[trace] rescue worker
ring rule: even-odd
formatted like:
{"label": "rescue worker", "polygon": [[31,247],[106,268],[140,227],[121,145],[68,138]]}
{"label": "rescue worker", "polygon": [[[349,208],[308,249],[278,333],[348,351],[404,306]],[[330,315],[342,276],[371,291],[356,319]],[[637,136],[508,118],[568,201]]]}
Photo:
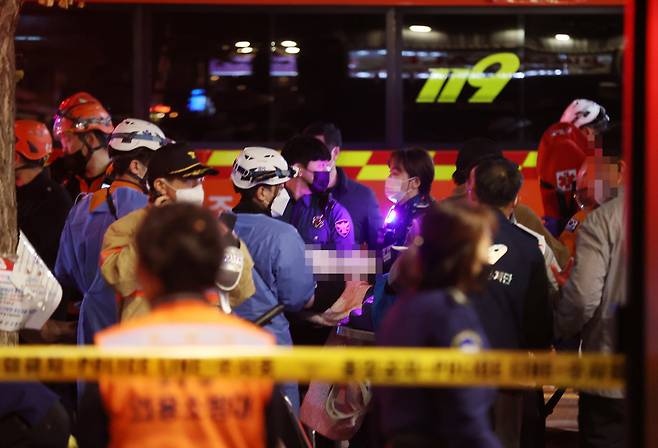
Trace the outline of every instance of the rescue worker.
{"label": "rescue worker", "polygon": [[[43,123],[31,120],[16,120],[15,125],[15,171],[18,227],[25,235],[47,267],[52,271],[55,265],[61,235],[68,213],[72,206],[72,200],[62,186],[51,179],[45,167],[48,158],[52,151],[52,139],[49,131]],[[63,291],[62,298],[57,308],[40,330],[20,330],[21,343],[76,343],[76,322],[68,316],[73,292],[68,288]],[[48,384],[50,389],[60,395],[67,408],[72,410],[75,406],[75,388],[73,384],[59,383]],[[26,387],[25,397],[29,397],[32,392],[39,391],[39,385]]]}
{"label": "rescue worker", "polygon": [[[451,202],[430,206],[421,224],[420,237],[413,243],[415,256],[403,260],[413,264],[411,270],[417,273],[418,291],[399,299],[386,316],[377,337],[377,345],[401,347],[450,347],[470,353],[489,348],[488,340],[476,313],[466,295],[482,286],[492,234],[497,223],[493,213],[486,208],[462,202]],[[490,411],[495,395],[494,390],[483,388],[428,388],[390,387],[376,390],[375,395],[380,406],[381,431],[386,440],[386,446],[393,448],[426,448],[438,446],[486,448],[502,447],[491,429]]]}
{"label": "rescue worker", "polygon": [[[489,249],[489,262],[491,270],[484,292],[470,295],[492,348],[497,349],[528,350],[549,348],[552,341],[552,312],[545,261],[538,247],[536,238],[511,222],[514,207],[517,202],[523,179],[517,165],[503,158],[484,159],[471,170],[468,187],[470,201],[491,207],[497,217],[498,228],[493,237],[493,244]],[[544,416],[539,413],[543,408],[543,396],[542,392],[500,390],[494,408],[494,427],[503,445],[507,448],[525,446],[532,447],[543,446]],[[522,438],[522,424],[525,432]]]}
{"label": "rescue worker", "polygon": [[[224,250],[223,241],[216,218],[210,212],[192,204],[181,203],[163,207],[150,208],[136,236],[139,280],[153,309],[149,314],[104,330],[96,335],[96,344],[102,347],[131,346],[147,350],[157,347],[188,346],[208,347],[249,345],[266,347],[274,344],[274,338],[265,331],[236,317],[219,312],[210,303],[210,296],[218,294],[215,283]],[[98,388],[89,388],[81,403],[79,443],[82,448],[108,446],[117,447],[265,447],[267,442],[268,405],[274,392],[271,380],[245,379],[187,378],[174,380],[131,377],[118,378],[109,376],[99,378]]]}
{"label": "rescue worker", "polygon": [[[101,272],[107,283],[114,288],[120,297],[120,319],[124,320],[147,314],[149,309],[149,303],[143,296],[137,277],[137,253],[135,236],[150,207],[159,207],[175,203],[191,203],[201,206],[204,200],[203,181],[206,176],[216,175],[217,171],[200,163],[193,152],[186,145],[174,143],[166,145],[156,152],[150,160],[147,175],[149,190],[149,203],[147,207],[133,211],[110,225],[105,234],[101,254]],[[255,291],[251,274],[253,262],[245,244],[231,238],[231,234],[226,228],[224,233],[227,259],[234,262],[233,254],[229,252],[233,246],[239,248],[241,256],[232,280],[218,286],[227,292],[230,306],[235,307],[253,295]]]}
{"label": "rescue worker", "polygon": [[591,212],[610,199],[617,196],[619,188],[623,185],[625,166],[621,156],[621,139],[617,128],[614,128],[604,134],[602,154],[598,156],[588,156],[585,160],[579,171],[574,195],[574,199],[578,206],[579,210],[567,223],[560,237],[560,241],[569,249],[571,256],[575,256],[576,237],[580,226]]}
{"label": "rescue worker", "polygon": [[607,127],[610,120],[604,108],[600,105],[590,100],[584,99],[575,99],[565,110],[559,122],[548,128],[543,135],[539,144],[537,165],[540,182],[541,192],[545,215],[544,219],[546,227],[555,236],[559,236],[567,222],[578,210],[577,205],[573,198],[577,173],[587,155],[593,155],[595,148],[601,148],[601,134]]}
{"label": "rescue worker", "polygon": [[110,138],[109,146],[116,176],[110,187],[101,189],[80,199],[72,209],[68,217],[63,231],[54,273],[62,285],[75,287],[83,294],[78,327],[78,344],[92,344],[94,334],[118,321],[117,309],[114,291],[104,280],[99,270],[99,260],[103,236],[109,225],[132,211],[146,206],[147,201],[145,179],[148,162],[152,154],[167,142],[163,132],[154,124],[141,120],[129,118],[119,124]]}
{"label": "rescue worker", "polygon": [[[627,301],[626,278],[626,263],[624,245],[624,195],[621,188],[617,195],[591,212],[580,226],[576,243],[574,266],[562,290],[562,296],[555,306],[555,334],[561,341],[582,335],[582,352],[614,353],[619,351],[618,311]],[[602,448],[625,447],[625,430],[626,409],[623,390],[580,390],[578,419],[580,446],[584,448]]]}
{"label": "rescue worker", "polygon": [[[467,200],[468,196],[467,187],[467,182],[472,168],[483,159],[505,157],[495,141],[484,138],[474,138],[465,142],[459,151],[456,162],[456,169],[452,176],[455,187],[451,196],[446,200]],[[548,231],[537,214],[529,207],[520,203],[514,208],[513,221],[540,235],[545,241],[544,246],[548,246],[555,258],[559,267],[564,268],[567,264],[569,257],[569,253],[566,247]]]}
{"label": "rescue worker", "polygon": [[305,136],[297,136],[286,142],[282,150],[281,155],[289,166],[298,170],[299,175],[289,180],[286,185],[286,191],[292,195],[289,221],[298,231],[305,243],[317,245],[327,249],[352,250],[355,245],[354,230],[351,216],[347,211],[328,191],[331,173],[333,166],[331,153],[325,144],[313,137]]}
{"label": "rescue worker", "polygon": [[[232,167],[231,179],[236,191],[240,196],[239,204],[232,210],[237,214],[236,233],[246,244],[254,260],[253,278],[256,290],[254,297],[234,309],[236,314],[248,320],[253,320],[278,305],[283,305],[286,312],[297,312],[313,305],[315,284],[311,270],[306,266],[304,242],[293,226],[271,217],[272,204],[284,189],[284,185],[295,175],[294,170],[290,169],[284,158],[276,150],[260,147],[247,147],[237,157]],[[275,336],[278,345],[292,345],[288,321],[284,315],[279,314],[265,327]],[[291,401],[297,410],[299,407],[299,393],[295,384],[289,384],[282,388],[284,393]]]}
{"label": "rescue worker", "polygon": [[304,135],[315,137],[327,146],[331,153],[332,161],[328,189],[333,198],[341,204],[350,214],[354,227],[355,244],[364,245],[373,250],[377,247],[378,230],[384,225],[377,199],[372,189],[349,178],[343,169],[337,166],[337,161],[341,151],[342,143],[342,133],[334,124],[325,122],[315,122],[306,127],[303,132]]}
{"label": "rescue worker", "polygon": [[72,199],[76,200],[80,193],[93,193],[109,182],[107,177],[110,173],[110,156],[107,146],[107,139],[114,129],[110,115],[96,98],[85,92],[79,92],[64,100],[60,104],[54,118],[53,133],[54,139],[60,142],[64,155],[53,163],[50,168],[54,180],[62,184],[69,193]]}
{"label": "rescue worker", "polygon": [[46,162],[52,150],[52,139],[48,130],[44,124],[33,120],[17,120],[15,124],[15,164],[16,192],[18,215],[18,226],[28,239],[47,266],[52,270],[55,264],[60,237],[67,216],[72,204],[72,200],[64,189],[50,178],[45,167]]}

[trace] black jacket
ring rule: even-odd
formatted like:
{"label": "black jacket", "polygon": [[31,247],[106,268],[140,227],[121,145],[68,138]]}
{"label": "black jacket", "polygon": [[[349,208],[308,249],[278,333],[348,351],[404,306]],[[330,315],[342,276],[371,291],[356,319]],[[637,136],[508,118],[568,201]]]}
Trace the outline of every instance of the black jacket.
{"label": "black jacket", "polygon": [[547,274],[543,257],[538,247],[537,239],[512,223],[500,212],[496,211],[498,218],[498,229],[493,238],[494,245],[490,250],[490,255],[496,259],[483,293],[472,295],[472,301],[493,349],[535,349],[548,348],[552,340],[552,309],[549,298]]}
{"label": "black jacket", "polygon": [[68,213],[73,204],[71,198],[63,188],[49,177],[47,173],[43,170],[33,181],[26,185],[17,188],[18,225],[48,267],[52,270],[55,264],[59,245],[60,237]]}

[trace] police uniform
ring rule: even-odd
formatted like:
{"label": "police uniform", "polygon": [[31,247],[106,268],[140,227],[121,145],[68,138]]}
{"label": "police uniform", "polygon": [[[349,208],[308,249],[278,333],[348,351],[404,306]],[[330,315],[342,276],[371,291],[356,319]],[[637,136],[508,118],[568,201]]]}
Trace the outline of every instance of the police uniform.
{"label": "police uniform", "polygon": [[[549,296],[548,281],[544,259],[539,249],[536,238],[511,222],[498,210],[494,210],[497,216],[498,228],[493,238],[493,243],[489,250],[490,271],[484,292],[470,295],[492,349],[547,349],[552,341],[552,309]],[[543,391],[512,391],[504,390],[499,393],[494,406],[495,431],[504,446],[543,446]],[[529,429],[522,432],[521,427]]]}
{"label": "police uniform", "polygon": [[72,208],[66,221],[60,242],[60,246],[54,272],[59,282],[64,286],[77,288],[83,295],[78,328],[78,344],[93,344],[93,334],[119,321],[115,292],[105,281],[100,272],[99,265],[103,237],[108,227],[118,219],[137,209],[147,207],[147,197],[142,191],[139,185],[126,181],[115,181],[110,188],[106,188],[84,197]]}
{"label": "police uniform", "polygon": [[544,259],[538,247],[536,238],[511,222],[500,211],[496,210],[498,225],[498,229],[493,237],[493,244],[489,250],[489,261],[491,269],[485,290],[481,293],[472,295],[473,304],[479,315],[488,338],[494,349],[527,349],[548,348],[552,341],[552,310],[548,293],[548,282]]}
{"label": "police uniform", "polygon": [[383,226],[383,220],[377,199],[372,189],[349,178],[342,168],[336,167],[336,182],[335,186],[329,190],[332,195],[349,213],[352,219],[354,226],[355,241],[359,245],[366,243],[370,249],[374,250],[377,246],[378,231]]}
{"label": "police uniform", "polygon": [[[210,379],[188,378],[180,379],[118,378],[109,376],[99,378],[98,389],[89,388],[82,401],[80,417],[81,441],[88,446],[135,447],[266,447],[266,408],[273,391],[272,381],[263,379]],[[96,336],[96,344],[105,347],[119,347],[126,346],[147,348],[162,346],[185,346],[212,347],[245,345],[266,347],[274,344],[273,337],[261,329],[236,317],[219,312],[200,296],[182,294],[157,307],[150,314],[107,329]],[[104,440],[104,433],[110,440]]]}
{"label": "police uniform", "polygon": [[390,208],[384,222],[384,226],[380,231],[378,242],[384,266],[384,272],[388,272],[397,256],[397,251],[393,248],[406,246],[408,242],[408,235],[414,226],[418,226],[420,217],[428,210],[432,203],[432,199],[422,195],[418,195],[401,204],[396,204]]}
{"label": "police uniform", "polygon": [[349,250],[354,249],[355,241],[352,218],[345,208],[330,195],[324,196],[310,194],[302,197],[291,205],[290,222],[298,231],[306,244],[316,244],[328,248],[342,250]]}
{"label": "police uniform", "polygon": [[[482,448],[497,448],[501,446],[493,433],[489,419],[489,412],[495,397],[494,390],[483,388],[398,388],[389,387],[377,391],[381,408],[381,429],[390,446],[458,446]],[[377,343],[381,346],[412,347],[451,347],[461,349],[466,352],[475,352],[489,347],[488,341],[476,314],[463,294],[458,291],[432,290],[397,301],[386,316],[377,337]]]}

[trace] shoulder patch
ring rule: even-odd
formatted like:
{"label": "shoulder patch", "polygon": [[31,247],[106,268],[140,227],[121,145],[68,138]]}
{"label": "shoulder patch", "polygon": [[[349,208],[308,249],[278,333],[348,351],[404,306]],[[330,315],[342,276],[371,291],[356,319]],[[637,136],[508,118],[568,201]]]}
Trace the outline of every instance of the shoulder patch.
{"label": "shoulder patch", "polygon": [[462,351],[469,353],[474,353],[479,352],[482,346],[482,340],[480,335],[476,332],[472,330],[463,330],[454,336],[451,343],[451,347],[458,348]]}
{"label": "shoulder patch", "polygon": [[340,236],[344,238],[348,236],[351,230],[351,225],[348,219],[341,219],[335,222],[335,228],[337,232]]}
{"label": "shoulder patch", "polygon": [[559,191],[567,192],[571,191],[572,185],[576,182],[577,174],[577,169],[568,169],[562,171],[556,172],[556,184]]}
{"label": "shoulder patch", "polygon": [[490,246],[488,252],[488,260],[490,265],[494,265],[507,253],[508,249],[507,245],[501,244],[495,244]]}

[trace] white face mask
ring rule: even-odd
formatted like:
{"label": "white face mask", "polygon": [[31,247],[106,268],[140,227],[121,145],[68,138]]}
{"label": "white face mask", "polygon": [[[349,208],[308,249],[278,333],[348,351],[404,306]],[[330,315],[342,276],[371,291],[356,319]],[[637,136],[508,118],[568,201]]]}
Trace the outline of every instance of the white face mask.
{"label": "white face mask", "polygon": [[197,205],[202,207],[205,197],[204,190],[202,184],[199,184],[193,188],[179,189],[176,190],[176,202],[183,203],[189,203]]}
{"label": "white face mask", "polygon": [[283,216],[286,208],[290,200],[289,194],[285,187],[281,189],[273,201],[270,208],[271,212],[271,216],[277,218]]}
{"label": "white face mask", "polygon": [[385,182],[385,194],[388,199],[393,203],[397,203],[407,194],[407,189],[403,189],[403,185],[406,184],[408,185],[408,180],[404,181],[400,179],[392,177],[388,177]]}

